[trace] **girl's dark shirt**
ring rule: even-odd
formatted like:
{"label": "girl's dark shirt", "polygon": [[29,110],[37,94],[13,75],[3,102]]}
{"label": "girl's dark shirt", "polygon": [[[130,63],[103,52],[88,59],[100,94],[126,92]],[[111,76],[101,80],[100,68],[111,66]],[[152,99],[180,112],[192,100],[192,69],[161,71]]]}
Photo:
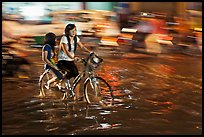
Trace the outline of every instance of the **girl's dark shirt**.
{"label": "girl's dark shirt", "polygon": [[[46,44],[44,45],[42,50],[45,51],[49,52],[48,53],[47,58],[50,62],[51,61],[51,57],[52,58],[54,54],[50,45],[48,44]],[[51,67],[47,64],[45,64],[44,67],[46,69],[50,69]]]}

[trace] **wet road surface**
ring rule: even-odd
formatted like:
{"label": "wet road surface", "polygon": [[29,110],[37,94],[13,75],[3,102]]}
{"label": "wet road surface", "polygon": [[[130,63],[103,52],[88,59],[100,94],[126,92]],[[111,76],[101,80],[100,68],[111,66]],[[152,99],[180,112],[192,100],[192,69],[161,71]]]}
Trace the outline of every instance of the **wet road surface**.
{"label": "wet road surface", "polygon": [[[98,70],[98,74],[109,82],[114,90],[116,98],[114,107],[106,108],[96,105],[87,105],[83,102],[73,103],[50,99],[45,99],[36,97],[39,91],[38,84],[39,75],[43,72],[43,63],[41,60],[41,53],[39,49],[32,49],[32,51],[28,51],[29,55],[28,59],[32,62],[30,69],[30,74],[28,78],[22,77],[2,77],[2,135],[54,135],[58,134],[63,135],[122,135],[187,135],[195,134],[198,135],[202,134],[202,58],[178,54],[162,54],[157,56],[132,52],[127,52],[126,47],[98,47],[92,49],[100,56],[104,59],[104,62]],[[81,52],[79,56],[85,56]]]}

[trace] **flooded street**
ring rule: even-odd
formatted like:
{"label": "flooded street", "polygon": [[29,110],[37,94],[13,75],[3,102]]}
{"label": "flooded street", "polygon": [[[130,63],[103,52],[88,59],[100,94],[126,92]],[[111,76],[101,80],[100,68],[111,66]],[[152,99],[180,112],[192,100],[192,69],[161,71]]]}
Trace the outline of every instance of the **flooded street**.
{"label": "flooded street", "polygon": [[[2,135],[62,135],[189,135],[193,134],[202,135],[202,57],[191,56],[182,54],[162,54],[157,56],[153,55],[143,54],[135,52],[128,52],[125,47],[98,47],[93,49],[98,55],[105,60],[98,70],[98,75],[104,78],[113,88],[115,95],[115,105],[107,109],[97,105],[88,105],[84,102],[74,103],[70,103],[65,101],[46,99],[36,97],[39,91],[38,82],[39,77],[43,70],[43,63],[41,60],[41,50],[36,48],[28,58],[32,64],[29,78],[5,77],[2,78]],[[84,54],[80,54],[82,57]]]}

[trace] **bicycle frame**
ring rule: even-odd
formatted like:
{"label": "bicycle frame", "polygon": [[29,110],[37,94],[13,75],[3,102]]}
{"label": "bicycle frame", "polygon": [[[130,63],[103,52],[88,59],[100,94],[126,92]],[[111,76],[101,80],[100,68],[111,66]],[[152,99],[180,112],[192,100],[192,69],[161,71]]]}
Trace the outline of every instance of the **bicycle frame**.
{"label": "bicycle frame", "polygon": [[77,77],[73,80],[73,84],[71,86],[70,81],[71,80],[66,81],[70,84],[68,84],[69,86],[68,85],[70,92],[71,90],[72,95],[75,95],[74,90],[74,89],[80,80],[84,77],[86,77],[85,81],[83,82],[83,86],[87,80],[93,80],[90,78],[94,77],[94,74],[89,72],[88,75],[88,77],[85,71],[81,71],[83,72],[79,73]]}

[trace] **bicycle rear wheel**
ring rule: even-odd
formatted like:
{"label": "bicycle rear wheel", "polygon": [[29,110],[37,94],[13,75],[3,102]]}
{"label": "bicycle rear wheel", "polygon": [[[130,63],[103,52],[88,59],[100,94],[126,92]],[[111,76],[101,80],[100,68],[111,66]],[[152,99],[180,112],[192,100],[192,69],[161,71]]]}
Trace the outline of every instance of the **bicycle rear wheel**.
{"label": "bicycle rear wheel", "polygon": [[51,83],[49,87],[48,88],[47,82],[51,79],[53,78],[53,74],[49,71],[46,72],[44,72],[41,76],[39,80],[40,92],[41,95],[44,96],[49,97],[53,97],[57,99],[63,99],[65,97],[65,93],[62,93],[57,86],[57,84],[60,84],[56,82]]}
{"label": "bicycle rear wheel", "polygon": [[99,77],[95,77],[91,80],[87,80],[85,83],[84,88],[84,92],[86,100],[88,104],[92,104],[96,103],[97,104],[101,104],[103,106],[112,106],[113,104],[113,94],[111,88],[111,87],[103,78]]}

